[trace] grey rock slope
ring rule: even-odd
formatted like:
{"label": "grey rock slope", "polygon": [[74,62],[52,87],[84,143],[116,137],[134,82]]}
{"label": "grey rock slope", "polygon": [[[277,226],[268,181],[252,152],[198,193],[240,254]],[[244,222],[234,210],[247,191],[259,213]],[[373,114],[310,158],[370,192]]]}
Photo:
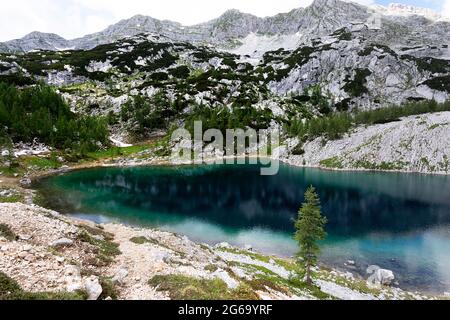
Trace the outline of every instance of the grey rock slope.
{"label": "grey rock slope", "polygon": [[[358,128],[341,139],[324,144],[321,138],[309,142],[304,145],[304,154],[300,156],[290,155],[283,156],[283,160],[294,165],[320,166],[332,169],[387,170],[399,170],[411,172],[415,172],[449,174],[450,170],[449,162],[450,146],[446,140],[439,137],[448,137],[450,133],[450,111],[441,113],[428,114],[403,118],[399,121],[390,123]],[[288,144],[295,146],[299,142],[295,139]]]}
{"label": "grey rock slope", "polygon": [[[390,14],[386,14],[386,9],[369,8],[358,4],[334,0],[315,0],[311,6],[292,10],[291,12],[279,14],[272,17],[261,18],[234,10],[229,10],[218,18],[202,24],[191,26],[184,26],[175,22],[158,20],[150,17],[138,15],[111,26],[100,32],[77,39],[66,40],[53,34],[33,33],[21,39],[11,41],[0,44],[0,50],[4,52],[25,52],[36,49],[51,50],[58,50],[62,48],[91,49],[98,45],[110,43],[128,36],[132,36],[142,33],[156,33],[176,41],[187,41],[193,43],[211,44],[223,48],[235,48],[242,44],[246,37],[252,34],[272,37],[298,34],[301,40],[326,35],[340,28],[361,24],[381,24],[375,27],[371,37],[378,42],[389,45],[407,46],[412,45],[429,45],[440,44],[443,39],[450,39],[450,23],[446,21],[432,20],[419,15],[409,15],[397,16]],[[270,49],[279,49],[274,46]]]}
{"label": "grey rock slope", "polygon": [[[328,35],[310,40],[294,50],[279,50],[266,52],[262,59],[252,64],[244,57],[187,42],[175,42],[162,36],[144,34],[131,37],[89,50],[75,50],[61,52],[43,51],[24,54],[0,54],[0,79],[19,84],[28,84],[40,80],[63,88],[69,86],[88,83],[95,84],[96,91],[87,90],[88,95],[72,96],[82,104],[99,105],[92,110],[103,113],[98,107],[107,106],[119,96],[124,103],[131,96],[139,95],[150,98],[159,92],[172,102],[181,103],[180,107],[200,103],[212,107],[237,104],[257,106],[269,106],[275,114],[282,116],[294,115],[287,110],[292,105],[296,113],[303,112],[291,98],[298,96],[302,102],[304,93],[313,87],[320,87],[322,92],[337,110],[367,109],[410,101],[433,100],[444,103],[450,96],[450,61],[429,56],[433,51],[425,47],[406,47],[397,51],[385,45],[371,42],[370,31],[366,26],[357,30],[341,29]],[[448,48],[441,44],[435,51],[448,53]],[[273,111],[276,105],[280,106],[281,110]]]}

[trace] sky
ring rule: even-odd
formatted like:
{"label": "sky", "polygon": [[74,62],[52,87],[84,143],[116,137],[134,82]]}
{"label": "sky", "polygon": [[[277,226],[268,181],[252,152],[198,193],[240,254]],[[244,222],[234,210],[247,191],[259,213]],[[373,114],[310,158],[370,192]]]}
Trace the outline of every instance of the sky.
{"label": "sky", "polygon": [[[71,39],[100,31],[122,19],[126,19],[138,14],[147,15],[160,19],[166,19],[179,22],[185,25],[190,25],[207,21],[216,18],[228,9],[235,9],[260,16],[270,16],[282,12],[287,12],[295,8],[308,6],[313,0],[178,0],[49,0],[14,0],[2,2],[2,9],[0,13],[0,41],[5,41],[22,37],[33,31],[49,32],[59,34],[67,39]],[[431,8],[450,18],[450,0],[352,0],[364,4],[371,4],[376,3],[384,5],[394,2],[423,7]]]}

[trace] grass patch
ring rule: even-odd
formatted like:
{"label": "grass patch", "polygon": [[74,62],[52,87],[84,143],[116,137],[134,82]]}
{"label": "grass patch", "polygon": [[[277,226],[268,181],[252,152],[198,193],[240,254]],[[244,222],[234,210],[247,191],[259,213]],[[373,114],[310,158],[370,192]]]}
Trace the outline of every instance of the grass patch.
{"label": "grass patch", "polygon": [[19,194],[13,194],[15,195],[4,196],[0,196],[0,203],[15,203],[23,201],[24,199],[23,195]]}
{"label": "grass patch", "polygon": [[300,280],[300,276],[294,276],[287,280],[288,285],[289,285],[298,289],[306,291],[316,298],[322,300],[329,300],[334,299],[333,297],[328,294],[324,292],[318,287],[314,285],[309,285],[306,283]]}
{"label": "grass patch", "polygon": [[322,160],[320,163],[321,166],[326,168],[335,169],[340,169],[344,168],[344,166],[341,159],[338,158],[340,157],[333,157],[333,158]]}
{"label": "grass patch", "polygon": [[101,277],[100,278],[100,284],[103,290],[98,300],[104,300],[108,298],[110,298],[113,300],[118,300],[118,293],[116,287],[111,278]]}
{"label": "grass patch", "polygon": [[24,291],[16,281],[8,276],[2,272],[0,272],[0,300],[86,300],[87,296],[86,292],[80,291],[72,293],[64,292],[32,292]]}
{"label": "grass patch", "polygon": [[25,159],[24,163],[26,167],[33,167],[44,170],[47,169],[57,169],[61,167],[62,165],[57,159],[57,158],[53,156],[49,158],[33,157],[32,157]]}
{"label": "grass patch", "polygon": [[231,291],[223,280],[217,279],[212,280],[195,278],[181,275],[159,275],[154,277],[149,281],[149,285],[156,287],[158,291],[167,292],[171,299],[176,300],[259,300],[257,294],[247,285],[243,284]]}
{"label": "grass patch", "polygon": [[135,244],[142,245],[148,243],[154,243],[154,241],[152,241],[147,238],[143,236],[139,236],[141,237],[134,237],[130,239],[131,242]]}
{"label": "grass patch", "polygon": [[[318,299],[325,300],[334,298],[333,297],[323,292],[317,286],[311,286],[300,280],[300,276],[294,276],[287,279],[284,278],[263,267],[255,265],[238,264],[253,274],[253,279],[245,282],[254,290],[257,291],[268,291],[268,289],[290,296],[291,295],[303,295],[308,294]],[[289,264],[285,266],[296,274],[302,274],[294,263],[285,262]]]}
{"label": "grass patch", "polygon": [[246,282],[253,290],[258,291],[267,292],[267,289],[269,289],[282,293],[286,295],[290,295],[291,293],[289,289],[284,286],[279,285],[275,281],[267,279],[259,278],[260,279],[256,279],[250,280]]}
{"label": "grass patch", "polygon": [[266,268],[261,266],[251,264],[235,263],[235,265],[245,269],[251,274],[252,274],[254,279],[244,282],[255,291],[267,291],[269,289],[288,295],[303,295],[308,294],[320,300],[326,300],[333,299],[333,297],[323,292],[317,287],[308,285],[300,279],[304,277],[301,276],[302,273],[297,264],[293,261],[277,258],[273,258],[276,264],[291,272],[297,276],[292,276],[286,279]]}
{"label": "grass patch", "polygon": [[218,266],[211,264],[207,265],[204,269],[206,271],[208,271],[212,273],[216,272],[219,268]]}
{"label": "grass patch", "polygon": [[405,168],[407,164],[408,163],[400,162],[401,161],[395,162],[383,162],[379,164],[370,162],[366,160],[358,160],[354,162],[353,166],[356,168],[370,170],[377,170],[386,171],[401,170]]}
{"label": "grass patch", "polygon": [[8,225],[4,224],[0,224],[0,236],[5,238],[9,241],[13,241],[17,240],[18,237],[17,236],[11,229]]}
{"label": "grass patch", "polygon": [[217,250],[221,251],[239,255],[244,255],[249,257],[255,260],[261,261],[267,263],[269,263],[271,259],[270,257],[260,254],[234,248],[220,248]]}
{"label": "grass patch", "polygon": [[437,127],[446,126],[450,124],[450,123],[441,123],[437,124],[435,124],[431,125],[428,129],[431,130],[429,131],[439,128]]}
{"label": "grass patch", "polygon": [[25,169],[19,165],[16,165],[12,166],[0,166],[0,174],[4,175],[8,177],[17,177],[22,175],[25,173]]}
{"label": "grass patch", "polygon": [[97,238],[92,236],[89,232],[84,229],[79,233],[78,238],[80,241],[88,243],[94,246],[98,249],[97,254],[97,258],[99,261],[99,265],[106,266],[113,262],[114,257],[121,254],[119,249],[119,245],[113,242],[112,241],[112,237],[108,234],[98,231],[100,236],[104,239]]}

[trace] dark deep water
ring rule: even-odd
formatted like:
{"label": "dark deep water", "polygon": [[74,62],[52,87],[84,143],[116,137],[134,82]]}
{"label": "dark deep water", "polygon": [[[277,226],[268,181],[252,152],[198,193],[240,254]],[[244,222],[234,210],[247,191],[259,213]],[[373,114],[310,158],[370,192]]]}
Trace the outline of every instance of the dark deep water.
{"label": "dark deep water", "polygon": [[329,236],[323,244],[322,262],[343,268],[347,260],[355,260],[357,265],[356,271],[364,275],[366,266],[373,264],[393,270],[402,287],[440,293],[450,290],[450,177],[413,174],[361,172],[338,172],[282,166],[277,176],[259,176],[259,166],[245,165],[204,166],[113,168],[89,169],[47,178],[39,182],[39,186],[55,209],[97,222],[117,221],[128,224],[142,226],[152,226],[187,235],[192,239],[213,244],[224,241],[240,246],[250,244],[256,249],[269,254],[291,255],[295,253],[295,243],[291,238],[293,223],[307,187],[312,184],[317,188],[322,201],[323,211],[329,221],[327,229]]}

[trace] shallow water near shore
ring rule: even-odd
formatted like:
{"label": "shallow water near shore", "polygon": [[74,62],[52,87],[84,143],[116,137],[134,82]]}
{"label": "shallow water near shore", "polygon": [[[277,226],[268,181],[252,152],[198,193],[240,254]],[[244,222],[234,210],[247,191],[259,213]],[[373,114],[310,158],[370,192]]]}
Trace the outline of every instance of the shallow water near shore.
{"label": "shallow water near shore", "polygon": [[[322,244],[321,262],[365,275],[367,265],[375,264],[394,271],[401,288],[438,293],[450,290],[450,177],[414,174],[369,172],[339,172],[282,165],[277,176],[261,176],[259,165],[202,165],[204,166],[105,168],[87,169],[45,178],[38,182],[38,188],[42,191],[52,208],[77,217],[99,222],[118,222],[134,226],[153,227],[186,235],[193,240],[213,244],[225,241],[237,246],[252,245],[255,249],[264,253],[291,256],[296,252],[296,243],[292,240],[293,224],[307,187],[314,184],[322,200],[323,210],[329,221],[327,228],[328,238]],[[347,260],[355,260],[356,266],[343,266]]]}

